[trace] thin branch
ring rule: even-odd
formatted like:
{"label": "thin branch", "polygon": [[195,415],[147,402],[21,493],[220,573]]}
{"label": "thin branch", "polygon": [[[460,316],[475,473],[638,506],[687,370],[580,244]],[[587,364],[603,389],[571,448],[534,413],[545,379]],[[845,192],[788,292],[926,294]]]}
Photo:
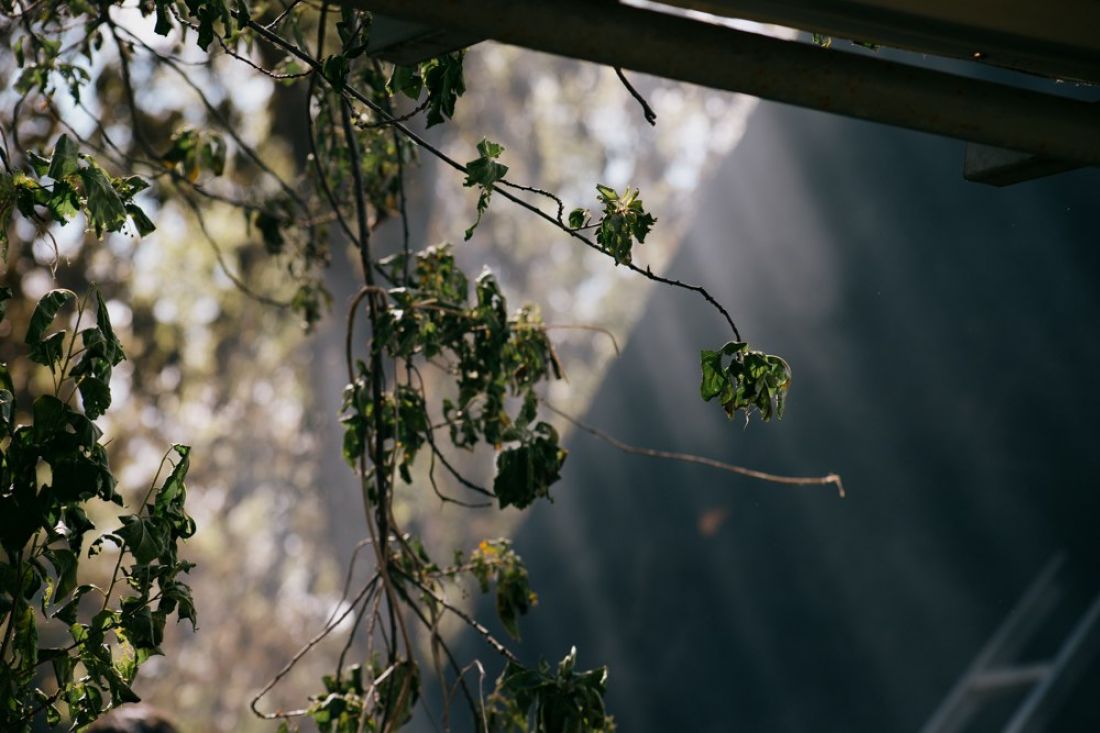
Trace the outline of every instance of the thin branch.
{"label": "thin branch", "polygon": [[845,492],[840,476],[834,473],[813,477],[799,477],[780,475],[755,470],[692,454],[639,447],[624,442],[596,428],[586,424],[574,417],[550,404],[544,399],[539,399],[545,407],[580,429],[626,453],[656,458],[673,460],[701,465],[771,483],[787,485],[835,485],[840,497],[845,498]]}
{"label": "thin branch", "polygon": [[493,636],[489,630],[468,614],[459,608],[451,604],[423,584],[416,578],[406,573],[399,568],[394,568],[397,572],[445,608],[456,615],[481,635],[484,640],[499,654],[509,661],[519,664],[519,660],[512,652]]}
{"label": "thin branch", "polygon": [[[419,146],[452,168],[468,175],[466,168],[405,125],[395,121],[381,106],[353,87],[347,86],[343,92],[382,116],[390,119],[394,127]],[[727,309],[702,286],[689,284],[676,279],[657,275],[648,267],[642,268],[630,262],[624,267],[651,280],[696,293],[717,310],[727,323],[738,341],[742,340],[738,329]],[[606,251],[594,241],[568,226],[543,210],[510,192],[502,185],[493,185],[493,190],[506,199],[540,217],[592,249],[606,255]],[[251,20],[248,26],[270,43],[287,51],[316,70],[321,70],[321,64],[292,43],[268,31]]]}
{"label": "thin branch", "polygon": [[543,324],[539,327],[546,331],[555,330],[580,330],[600,333],[608,337],[612,344],[617,357],[621,355],[620,346],[615,336],[610,330],[603,327],[587,324]]}
{"label": "thin branch", "polygon": [[634,99],[637,101],[642,108],[645,119],[652,126],[656,126],[657,115],[645,99],[632,85],[626,77],[621,68],[616,66],[614,69],[621,82]]}
{"label": "thin branch", "polygon": [[181,191],[180,196],[188,206],[192,209],[204,238],[213,251],[217,262],[223,273],[242,294],[262,304],[282,309],[290,307],[293,303],[288,300],[279,300],[255,291],[237,275],[232,271],[225,259],[224,254],[220,246],[209,231],[205,221],[205,216],[196,202],[189,196]]}
{"label": "thin branch", "polygon": [[250,707],[253,713],[259,717],[267,720],[291,717],[295,717],[307,714],[307,710],[297,710],[288,712],[264,713],[258,709],[258,702],[284,678],[305,655],[330,634],[336,626],[353,611],[376,584],[380,576],[376,573],[338,618],[325,625],[321,632],[312,637],[260,691],[250,702]]}

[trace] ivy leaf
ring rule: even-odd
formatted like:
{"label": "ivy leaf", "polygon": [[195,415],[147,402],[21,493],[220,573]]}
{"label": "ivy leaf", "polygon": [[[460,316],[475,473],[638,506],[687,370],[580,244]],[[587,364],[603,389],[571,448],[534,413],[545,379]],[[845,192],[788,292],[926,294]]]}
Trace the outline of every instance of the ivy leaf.
{"label": "ivy leaf", "polygon": [[423,81],[416,67],[396,65],[393,70],[389,83],[389,87],[394,94],[401,93],[413,100],[417,100],[423,88]]}
{"label": "ivy leaf", "polygon": [[722,371],[721,360],[721,355],[718,351],[703,350],[701,354],[702,382],[700,388],[700,394],[703,401],[708,401],[720,394],[728,380]]}
{"label": "ivy leaf", "polygon": [[285,242],[282,232],[283,223],[278,217],[264,211],[258,211],[254,218],[254,223],[261,233],[265,248],[269,254],[278,254],[283,250]]}
{"label": "ivy leaf", "polygon": [[35,173],[39,177],[46,176],[52,160],[32,151],[27,151],[27,159]]}
{"label": "ivy leaf", "polygon": [[154,509],[159,513],[163,513],[174,507],[182,507],[182,503],[185,496],[185,489],[184,482],[188,472],[190,464],[189,459],[191,448],[186,445],[176,444],[172,447],[180,459],[173,468],[170,474],[155,497]]}
{"label": "ivy leaf", "polygon": [[63,355],[63,347],[66,331],[59,331],[51,334],[37,343],[31,346],[28,356],[32,361],[52,369],[61,362]]}
{"label": "ivy leaf", "polygon": [[480,190],[477,206],[477,219],[465,232],[465,240],[469,240],[473,232],[480,223],[489,204],[494,184],[505,176],[509,167],[496,161],[504,151],[503,146],[484,138],[476,145],[480,156],[466,164],[467,176],[463,183],[465,187],[479,186]]}
{"label": "ivy leaf", "polygon": [[453,116],[457,98],[465,92],[463,73],[463,52],[457,52],[434,58],[420,65],[420,75],[428,92],[428,108],[426,122],[428,127],[441,123]]}
{"label": "ivy leaf", "polygon": [[54,183],[52,190],[42,204],[48,209],[51,215],[58,223],[65,224],[80,212],[80,201],[77,191],[65,179]]}
{"label": "ivy leaf", "polygon": [[162,36],[167,36],[173,27],[168,10],[171,0],[155,0],[155,8],[156,22],[154,28],[155,33]]}
{"label": "ivy leaf", "polygon": [[632,252],[634,241],[642,244],[657,219],[645,211],[637,189],[627,188],[621,195],[609,186],[598,184],[597,191],[604,208],[603,216],[598,225],[596,236],[597,243],[609,254],[613,256],[617,264],[630,264],[632,260]]}

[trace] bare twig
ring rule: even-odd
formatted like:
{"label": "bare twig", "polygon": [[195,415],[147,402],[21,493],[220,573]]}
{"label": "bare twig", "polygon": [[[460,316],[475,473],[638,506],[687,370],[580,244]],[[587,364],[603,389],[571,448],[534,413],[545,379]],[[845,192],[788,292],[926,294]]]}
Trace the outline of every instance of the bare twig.
{"label": "bare twig", "polygon": [[632,454],[696,464],[772,483],[788,485],[834,485],[837,489],[840,497],[845,498],[845,492],[840,476],[834,473],[813,477],[799,477],[774,474],[747,468],[692,454],[640,447],[626,443],[604,432],[581,421],[541,399],[542,404],[548,409],[580,429],[624,452]]}
{"label": "bare twig", "polygon": [[306,709],[286,712],[265,713],[258,709],[258,702],[284,678],[305,655],[330,634],[336,626],[354,610],[375,585],[380,577],[376,574],[363,588],[355,598],[339,616],[324,626],[322,630],[308,641],[260,691],[250,702],[250,708],[255,715],[264,719],[275,719],[301,716],[307,714]]}
{"label": "bare twig", "polygon": [[423,584],[416,578],[398,568],[394,568],[397,572],[442,606],[456,615],[481,635],[484,640],[499,654],[508,660],[518,664],[519,660],[512,652],[493,636],[491,632],[471,616],[459,608],[451,604]]}
{"label": "bare twig", "polygon": [[626,77],[623,71],[620,67],[614,67],[615,72],[623,85],[639,104],[642,108],[645,119],[652,126],[656,126],[657,115],[645,99],[633,86]]}

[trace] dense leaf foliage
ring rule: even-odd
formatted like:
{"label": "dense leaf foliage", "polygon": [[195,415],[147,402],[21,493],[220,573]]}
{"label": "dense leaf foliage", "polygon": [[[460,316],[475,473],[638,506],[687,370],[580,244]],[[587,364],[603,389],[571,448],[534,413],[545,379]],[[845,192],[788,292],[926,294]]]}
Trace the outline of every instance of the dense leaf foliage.
{"label": "dense leaf foliage", "polygon": [[[184,508],[189,447],[175,445],[176,462],[159,488],[155,479],[144,501],[131,513],[118,516],[121,526],[86,542],[96,528],[88,513],[98,501],[123,506],[95,420],[111,405],[110,372],[124,357],[101,297],[95,297],[95,324],[80,331],[80,321],[90,304],[69,290],[53,290],[42,296],[30,319],[25,340],[32,360],[50,369],[55,389],[34,399],[28,424],[21,421],[6,366],[0,366],[0,494],[0,624],[5,629],[0,649],[0,729],[26,732],[40,713],[51,726],[62,720],[62,706],[74,727],[90,723],[111,707],[140,699],[131,688],[141,663],[160,651],[166,621],[172,614],[196,624],[196,613],[189,588],[180,577],[193,566],[178,556],[178,544],[193,534],[196,527]],[[118,558],[105,588],[87,580],[83,563],[102,552],[110,544]],[[76,308],[76,330],[51,329],[60,314]],[[42,642],[67,634],[69,643],[43,647]],[[78,391],[83,405],[82,412],[70,404]],[[52,679],[42,674],[47,663],[52,669]],[[3,289],[0,305],[11,295]]]}

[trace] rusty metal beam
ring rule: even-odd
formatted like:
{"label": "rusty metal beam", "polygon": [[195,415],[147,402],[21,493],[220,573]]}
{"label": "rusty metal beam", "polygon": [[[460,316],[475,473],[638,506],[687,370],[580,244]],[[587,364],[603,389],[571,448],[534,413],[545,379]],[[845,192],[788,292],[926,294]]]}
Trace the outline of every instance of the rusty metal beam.
{"label": "rusty metal beam", "polygon": [[1090,103],[884,60],[749,33],[696,20],[596,0],[342,0],[360,8],[374,10],[401,19],[542,51],[810,108],[1087,165],[1100,165],[1100,109]]}

